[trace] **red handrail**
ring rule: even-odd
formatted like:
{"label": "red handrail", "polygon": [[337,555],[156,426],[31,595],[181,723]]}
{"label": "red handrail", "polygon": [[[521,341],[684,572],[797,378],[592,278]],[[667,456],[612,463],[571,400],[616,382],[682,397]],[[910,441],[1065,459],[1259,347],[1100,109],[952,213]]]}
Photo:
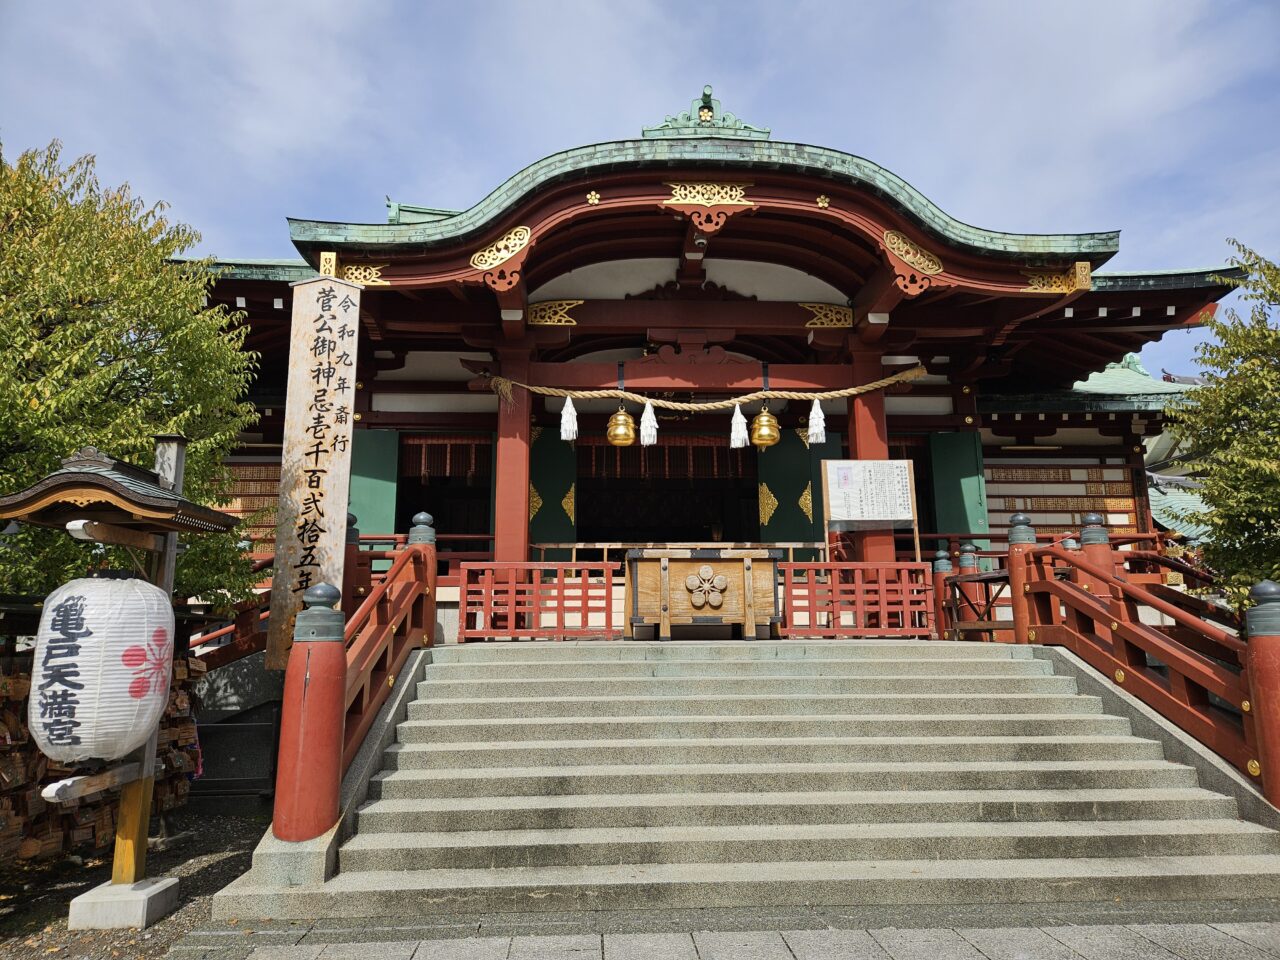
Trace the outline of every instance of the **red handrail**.
{"label": "red handrail", "polygon": [[436,553],[432,544],[408,544],[402,550],[393,552],[394,561],[381,582],[377,583],[347,622],[344,635],[347,650],[346,713],[342,764],[344,771],[351,763],[412,649],[432,643],[435,620]]}

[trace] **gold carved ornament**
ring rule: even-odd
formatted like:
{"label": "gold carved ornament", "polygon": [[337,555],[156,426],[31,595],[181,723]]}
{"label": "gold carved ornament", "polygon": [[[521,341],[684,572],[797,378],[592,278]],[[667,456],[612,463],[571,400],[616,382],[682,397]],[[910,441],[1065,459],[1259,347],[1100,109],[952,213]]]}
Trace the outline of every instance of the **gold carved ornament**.
{"label": "gold carved ornament", "polygon": [[807,449],[810,446],[808,427],[804,425],[804,427],[795,428],[795,431]]}
{"label": "gold carved ornament", "polygon": [[925,275],[936,275],[944,270],[941,260],[934,254],[920,246],[898,231],[886,230],[883,236],[884,247],[896,257]]}
{"label": "gold carved ornament", "polygon": [[729,585],[728,577],[716,573],[709,564],[704,564],[699,567],[697,573],[686,576],[685,587],[690,593],[690,602],[693,607],[699,609],[705,606],[719,608],[723,603],[724,595]]}
{"label": "gold carved ornament", "polygon": [[816,199],[816,203],[819,208],[827,209],[830,205],[830,198],[824,194],[818,196]]}
{"label": "gold carved ornament", "polygon": [[572,318],[569,311],[582,304],[584,300],[553,300],[529,304],[526,313],[527,324],[533,326],[570,326],[577,325],[577,321]]}
{"label": "gold carved ornament", "polygon": [[812,522],[813,516],[812,481],[806,485],[798,500],[798,504],[810,522]]}
{"label": "gold carved ornament", "polygon": [[778,500],[766,484],[762,482],[759,486],[759,521],[762,526],[767,526],[779,505]]}
{"label": "gold carved ornament", "polygon": [[357,283],[367,286],[385,286],[390,285],[389,281],[382,279],[381,272],[389,264],[370,264],[360,263],[352,264],[344,264],[342,271],[342,279],[353,283]]}
{"label": "gold carved ornament", "polygon": [[575,493],[576,483],[573,483],[562,500],[561,505],[570,522],[576,524],[576,510]]}
{"label": "gold carved ornament", "polygon": [[532,484],[529,485],[529,519],[532,520],[541,508],[543,504],[542,498]]}
{"label": "gold carved ornament", "polygon": [[522,225],[514,228],[493,243],[475,252],[470,259],[471,266],[478,270],[487,270],[499,265],[512,258],[527,246],[531,238],[531,228]]}
{"label": "gold carved ornament", "polygon": [[1092,289],[1091,265],[1086,261],[1078,261],[1069,270],[1060,272],[1022,271],[1028,279],[1028,285],[1022,288],[1022,292],[1066,295],[1078,292],[1085,292]]}
{"label": "gold carved ornament", "polygon": [[597,191],[593,190],[586,195],[586,202],[590,205],[598,205],[602,196]]}
{"label": "gold carved ornament", "polygon": [[810,312],[812,316],[805,324],[805,328],[851,328],[853,324],[853,311],[851,307],[824,303],[799,303],[798,306]]}
{"label": "gold carved ornament", "polygon": [[336,251],[322,251],[320,255],[319,269],[318,272],[323,276],[338,277],[338,257]]}
{"label": "gold carved ornament", "polygon": [[667,182],[673,194],[664,204],[669,205],[694,205],[707,207],[724,205],[749,206],[753,203],[745,197],[745,189],[751,184],[740,184],[709,182]]}

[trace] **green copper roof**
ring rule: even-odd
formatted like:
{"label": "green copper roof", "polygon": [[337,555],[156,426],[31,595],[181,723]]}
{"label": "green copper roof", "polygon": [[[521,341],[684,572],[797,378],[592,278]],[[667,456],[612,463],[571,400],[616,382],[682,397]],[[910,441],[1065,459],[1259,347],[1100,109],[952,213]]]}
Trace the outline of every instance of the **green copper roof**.
{"label": "green copper roof", "polygon": [[1092,290],[1096,292],[1127,291],[1159,291],[1228,286],[1223,279],[1236,279],[1244,276],[1245,272],[1242,268],[1225,265],[1215,267],[1142,271],[1117,271],[1095,272],[1092,276]]}
{"label": "green copper roof", "polygon": [[317,276],[316,272],[304,259],[239,259],[223,261],[219,259],[213,267],[218,271],[220,279],[250,280],[270,280],[290,282],[308,279]]}
{"label": "green copper roof", "polygon": [[1208,528],[1184,519],[1184,514],[1205,511],[1206,505],[1196,490],[1179,485],[1152,483],[1148,490],[1149,501],[1154,519],[1164,527],[1181,534],[1190,540],[1204,541],[1208,534]]}
{"label": "green copper roof", "polygon": [[1137,354],[1127,353],[1121,361],[1109,363],[1103,370],[1094,373],[1084,380],[1076,382],[1072,388],[1072,392],[1082,394],[1130,397],[1165,396],[1173,394],[1181,394],[1194,387],[1188,384],[1169,382],[1152,377],[1141,364]]}
{"label": "green copper roof", "polygon": [[951,245],[1030,263],[1085,259],[1098,266],[1118,251],[1118,231],[1078,234],[1025,234],[985,230],[962,222],[945,213],[905,180],[868,160],[829,148],[728,136],[719,128],[714,135],[654,137],[584,146],[548,156],[517,173],[470,209],[438,220],[381,224],[358,224],[289,219],[291,238],[303,252],[335,247],[385,252],[398,248],[408,251],[492,233],[512,206],[554,183],[619,170],[682,166],[741,173],[756,171],[785,171],[857,186],[887,200],[926,230]]}
{"label": "green copper roof", "polygon": [[1153,378],[1142,366],[1136,354],[1129,353],[1119,362],[1109,363],[1105,368],[1074,384],[1070,390],[1048,391],[1032,394],[979,396],[979,409],[983,412],[1088,412],[1109,413],[1162,412],[1173,397],[1194,389],[1193,385],[1167,382]]}

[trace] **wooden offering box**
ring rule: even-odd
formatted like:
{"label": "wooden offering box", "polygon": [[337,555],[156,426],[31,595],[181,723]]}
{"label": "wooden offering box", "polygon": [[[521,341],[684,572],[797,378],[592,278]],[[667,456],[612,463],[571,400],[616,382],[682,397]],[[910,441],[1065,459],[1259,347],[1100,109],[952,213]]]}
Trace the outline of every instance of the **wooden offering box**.
{"label": "wooden offering box", "polygon": [[771,635],[776,635],[780,616],[777,582],[777,564],[783,555],[782,550],[722,545],[634,549],[627,552],[625,635],[633,638],[636,625],[656,625],[658,640],[671,640],[672,625],[738,625],[745,640],[755,638],[757,626],[769,625]]}

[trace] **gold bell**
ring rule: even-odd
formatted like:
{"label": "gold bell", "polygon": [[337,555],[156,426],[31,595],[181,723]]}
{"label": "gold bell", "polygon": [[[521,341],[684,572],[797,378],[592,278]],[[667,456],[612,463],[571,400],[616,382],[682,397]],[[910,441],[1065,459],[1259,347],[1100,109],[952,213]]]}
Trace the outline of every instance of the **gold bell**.
{"label": "gold bell", "polygon": [[620,447],[630,446],[634,444],[636,438],[635,423],[633,417],[620,405],[618,411],[612,415],[608,423],[606,434],[608,442],[612,445]]}
{"label": "gold bell", "polygon": [[781,438],[781,434],[777,418],[769,411],[766,403],[752,421],[750,431],[750,439],[752,444],[762,450],[778,443]]}

